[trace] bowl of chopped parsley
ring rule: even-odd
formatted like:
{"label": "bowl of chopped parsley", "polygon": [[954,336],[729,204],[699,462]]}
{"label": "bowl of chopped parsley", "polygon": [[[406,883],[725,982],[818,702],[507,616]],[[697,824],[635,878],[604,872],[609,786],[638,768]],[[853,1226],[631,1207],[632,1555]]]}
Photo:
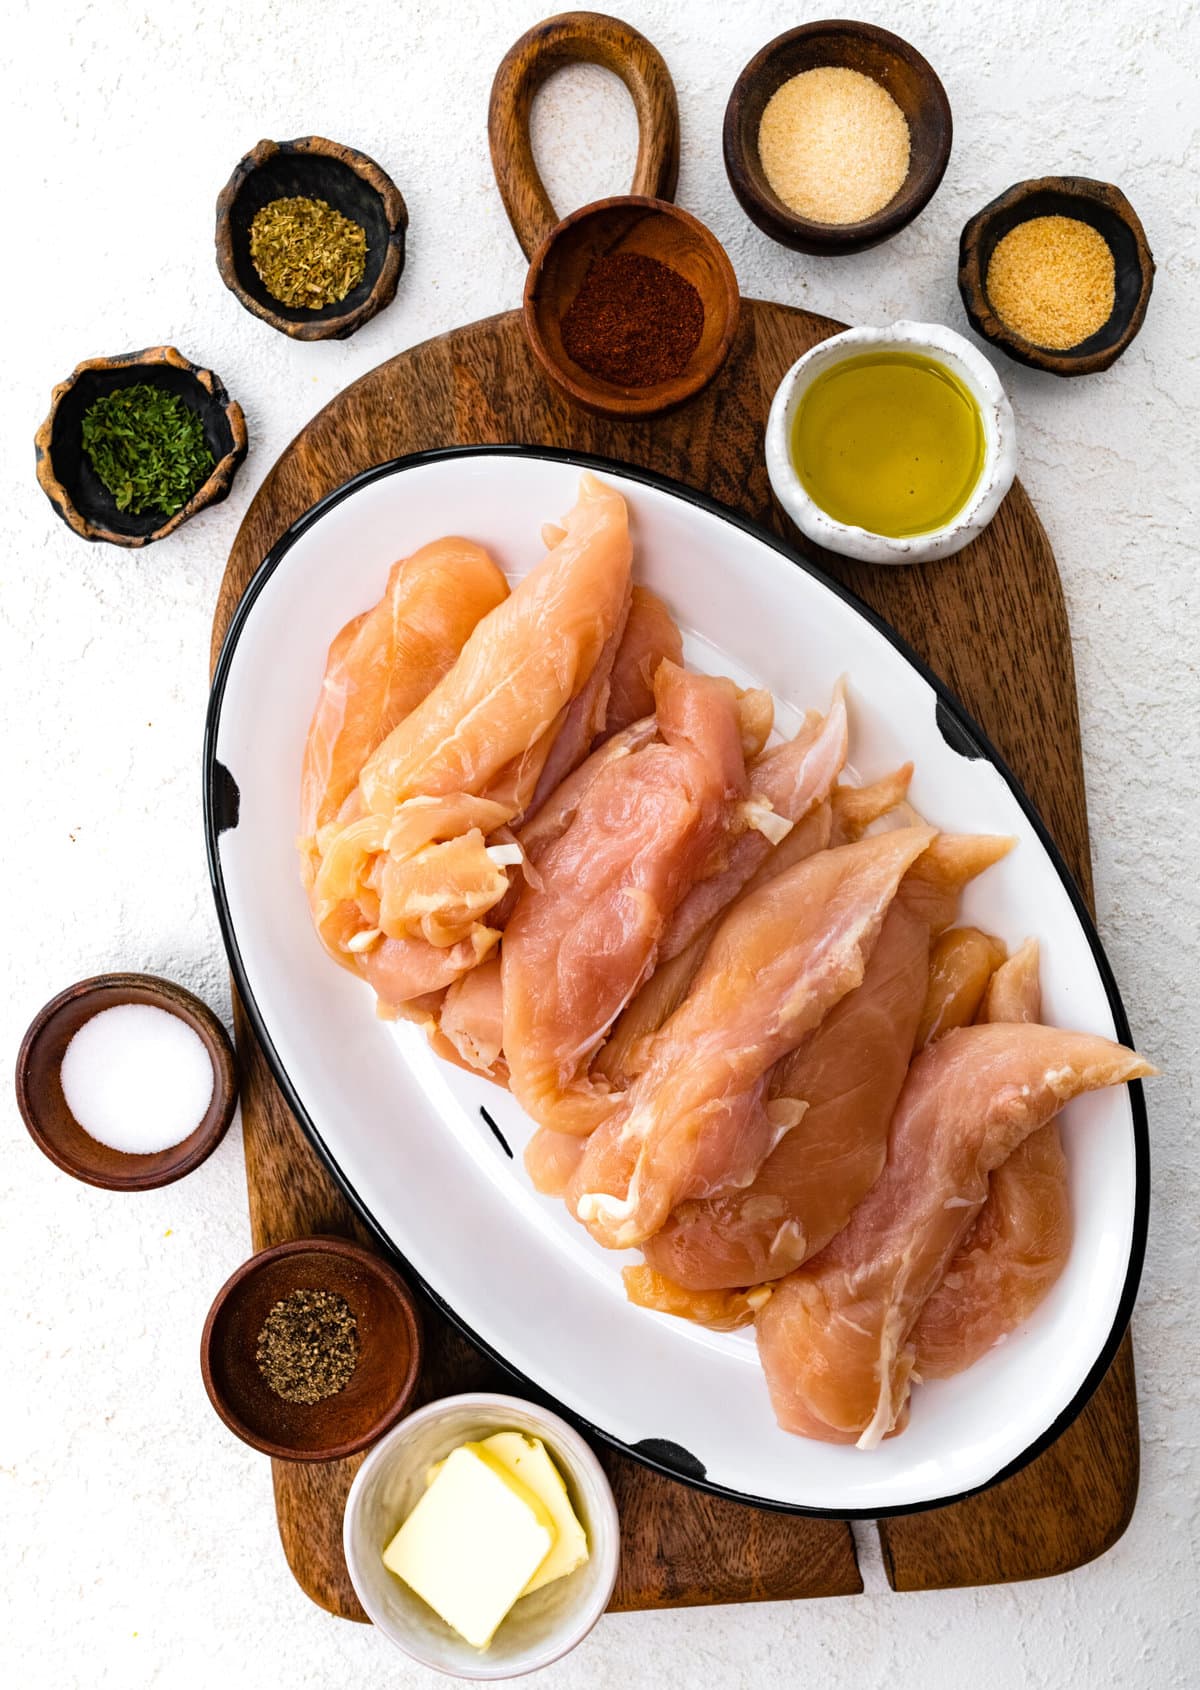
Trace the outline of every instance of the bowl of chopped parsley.
{"label": "bowl of chopped parsley", "polygon": [[226,285],[248,311],[280,332],[304,341],[346,338],[392,301],[404,263],[407,212],[401,192],[380,165],[356,149],[315,136],[281,142],[263,140],[240,160],[218,198],[215,240],[218,270]]}
{"label": "bowl of chopped parsley", "polygon": [[194,365],[175,348],[167,346],[84,361],[54,390],[51,409],[35,438],[38,480],[54,508],[72,530],[84,538],[137,548],[167,536],[201,510],[225,499],[248,447],[243,411],[212,372]]}

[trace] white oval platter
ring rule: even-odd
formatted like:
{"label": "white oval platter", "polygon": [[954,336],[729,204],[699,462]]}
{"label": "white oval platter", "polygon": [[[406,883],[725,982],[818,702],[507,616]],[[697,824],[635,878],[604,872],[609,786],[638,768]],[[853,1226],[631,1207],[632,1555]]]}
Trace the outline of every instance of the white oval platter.
{"label": "white oval platter", "polygon": [[1031,1458],[1076,1414],[1116,1350],[1133,1302],[1144,1244],[1147,1174],[1144,1108],[1136,1086],[1077,1100],[1062,1116],[1076,1220],[1075,1242],[1063,1276],[1030,1323],[961,1376],[916,1390],[909,1429],[871,1453],[798,1439],[776,1428],[750,1333],[721,1335],[628,1305],[619,1276],[624,1257],[600,1250],[557,1202],[534,1193],[520,1161],[532,1125],[506,1091],[437,1060],[413,1026],[378,1021],[369,989],[328,961],[311,929],[294,857],[298,777],[304,738],[331,639],[348,619],[379,598],[390,563],[433,538],[457,531],[485,543],[514,582],[542,556],[539,529],[573,504],[581,467],[594,467],[627,495],[635,543],[635,575],[663,596],[683,628],[688,663],[771,688],[784,733],[848,675],[854,771],[865,781],[913,759],[912,804],[944,829],[1015,834],[1018,848],[967,892],[963,916],[1015,945],[1032,933],[1041,939],[1046,1020],[1112,1037],[1128,1037],[1120,1000],[1085,909],[1031,809],[971,724],[889,630],[786,547],[691,491],[647,474],[540,449],[484,448],[426,454],[369,471],[328,497],[291,528],[260,567],[231,626],[214,681],[205,756],[206,821],[214,889],[235,978],[278,1081],[310,1136],[375,1230],[468,1332],[589,1428],[646,1460],[723,1493],[788,1509],[867,1517],[939,1504],[979,1488]]}

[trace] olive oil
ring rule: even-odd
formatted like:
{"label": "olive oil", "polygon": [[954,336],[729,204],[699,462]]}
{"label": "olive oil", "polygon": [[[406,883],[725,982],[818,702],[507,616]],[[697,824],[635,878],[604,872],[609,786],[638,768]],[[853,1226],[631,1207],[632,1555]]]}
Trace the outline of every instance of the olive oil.
{"label": "olive oil", "polygon": [[982,472],[985,454],[983,422],[977,402],[964,383],[943,364],[921,354],[882,350],[838,362],[818,377],[800,399],[791,445],[796,469],[807,494],[834,520],[897,539],[927,533],[950,523],[967,505]]}

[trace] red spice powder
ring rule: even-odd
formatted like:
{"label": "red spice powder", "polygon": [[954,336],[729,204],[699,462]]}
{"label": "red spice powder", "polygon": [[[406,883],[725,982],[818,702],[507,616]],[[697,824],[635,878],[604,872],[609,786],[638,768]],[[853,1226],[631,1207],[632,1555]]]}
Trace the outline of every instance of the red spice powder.
{"label": "red spice powder", "polygon": [[563,346],[569,357],[591,375],[622,387],[646,388],[682,374],[700,338],[705,316],[700,294],[688,280],[662,262],[640,254],[620,252],[593,259],[580,288],[560,322]]}

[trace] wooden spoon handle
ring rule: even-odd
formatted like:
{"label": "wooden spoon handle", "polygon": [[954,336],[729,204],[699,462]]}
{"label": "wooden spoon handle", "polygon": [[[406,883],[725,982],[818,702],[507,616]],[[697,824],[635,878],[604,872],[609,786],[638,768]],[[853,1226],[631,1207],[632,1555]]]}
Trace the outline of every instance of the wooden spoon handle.
{"label": "wooden spoon handle", "polygon": [[533,101],[542,84],[556,69],[573,62],[598,63],[621,77],[632,98],[638,119],[638,150],[631,193],[672,200],[678,175],[680,140],[678,109],[674,86],[663,58],[643,35],[617,18],[594,12],[568,12],[541,22],[520,38],[502,60],[492,84],[488,121],[489,142],[495,177],[510,221],[525,256],[529,259],[559,220],[536,166],[531,145],[530,118]]}

